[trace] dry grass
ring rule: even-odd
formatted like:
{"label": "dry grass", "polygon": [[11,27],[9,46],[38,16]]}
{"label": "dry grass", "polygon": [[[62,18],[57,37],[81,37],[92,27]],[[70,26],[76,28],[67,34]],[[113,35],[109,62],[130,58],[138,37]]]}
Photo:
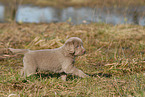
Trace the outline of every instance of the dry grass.
{"label": "dry grass", "polygon": [[[95,24],[97,23],[86,25],[70,25],[66,23],[48,24],[9,24],[0,24],[0,96],[7,96],[11,94],[23,97],[30,96],[34,97],[43,96],[47,97],[48,96],[85,96],[89,97],[108,96],[130,96],[138,96],[142,97],[145,96],[145,34],[145,27],[141,26],[131,25],[118,25],[114,26],[105,24]],[[23,55],[13,55],[8,51],[3,49],[10,47],[15,48],[38,49],[56,48],[64,44],[67,39],[73,36],[80,37],[84,42],[84,46],[88,52],[86,54],[77,58],[76,61],[75,66],[83,70],[83,71],[92,77],[88,79],[83,79],[69,75],[68,76],[67,82],[63,82],[58,76],[60,75],[54,74],[54,75],[46,73],[39,74],[35,76],[30,77],[26,80],[20,77],[19,73],[22,66],[22,59]]]}

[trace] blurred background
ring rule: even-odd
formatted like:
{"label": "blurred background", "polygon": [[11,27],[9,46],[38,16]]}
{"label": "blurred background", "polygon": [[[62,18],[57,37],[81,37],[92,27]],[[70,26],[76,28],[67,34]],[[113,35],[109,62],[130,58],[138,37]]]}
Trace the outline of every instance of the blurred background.
{"label": "blurred background", "polygon": [[0,22],[8,22],[27,23],[41,23],[62,22],[66,22],[74,24],[88,24],[92,22],[104,23],[116,25],[117,24],[135,24],[145,26],[145,0],[0,0]]}

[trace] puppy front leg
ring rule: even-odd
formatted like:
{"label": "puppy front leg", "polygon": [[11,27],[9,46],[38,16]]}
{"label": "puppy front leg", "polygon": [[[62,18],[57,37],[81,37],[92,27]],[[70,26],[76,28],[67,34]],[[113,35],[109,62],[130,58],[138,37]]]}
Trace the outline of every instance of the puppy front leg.
{"label": "puppy front leg", "polygon": [[65,68],[64,72],[65,70],[65,73],[70,73],[77,76],[84,78],[89,77],[88,75],[87,75],[82,71],[73,66],[67,66],[69,67]]}
{"label": "puppy front leg", "polygon": [[72,74],[76,75],[83,78],[90,77],[87,75],[82,71],[74,67],[72,70]]}

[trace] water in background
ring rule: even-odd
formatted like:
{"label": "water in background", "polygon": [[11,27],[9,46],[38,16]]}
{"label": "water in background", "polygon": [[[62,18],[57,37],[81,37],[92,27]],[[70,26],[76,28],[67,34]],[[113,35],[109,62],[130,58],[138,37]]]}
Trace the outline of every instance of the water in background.
{"label": "water in background", "polygon": [[[127,24],[125,23],[132,24],[138,24],[144,26],[145,26],[145,7],[131,8],[115,8],[111,7],[105,8],[93,8],[85,7],[79,8],[69,7],[61,9],[50,7],[45,7],[43,8],[35,6],[21,5],[20,7],[19,5],[16,15],[16,20],[17,22],[28,23],[43,23],[60,22],[70,22],[73,24],[81,24],[83,23],[88,24],[92,22],[106,23],[111,24]],[[0,16],[2,12],[3,13],[0,8]]]}
{"label": "water in background", "polygon": [[4,6],[2,5],[0,5],[0,22],[4,22]]}

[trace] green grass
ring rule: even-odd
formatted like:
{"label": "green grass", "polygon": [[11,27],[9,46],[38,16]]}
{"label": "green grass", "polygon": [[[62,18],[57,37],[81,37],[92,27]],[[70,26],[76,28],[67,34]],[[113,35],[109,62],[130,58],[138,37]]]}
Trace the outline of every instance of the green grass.
{"label": "green grass", "polygon": [[[125,97],[123,96],[129,97],[133,96],[140,97],[145,97],[145,35],[145,27],[141,26],[133,25],[118,25],[114,26],[105,24],[96,24],[96,23],[85,25],[70,25],[65,23],[47,24],[9,24],[0,24],[1,31],[0,36],[0,57],[2,57],[0,60],[0,96],[5,97],[11,94],[14,94],[21,97],[28,97],[26,96],[39,97],[43,96],[46,97],[55,96],[59,97],[74,96],[81,97],[79,96],[92,97],[109,97],[116,96]],[[92,77],[84,79],[74,76],[68,75],[66,83],[59,78],[59,74],[41,73],[31,76],[26,79],[20,76],[20,71],[23,66],[22,59],[24,55],[15,55],[15,56],[6,50],[2,51],[4,47],[5,48],[11,47],[14,48],[45,49],[50,48],[50,49],[58,47],[64,44],[67,39],[73,36],[79,37],[83,40],[87,53],[84,55],[76,58],[75,66],[91,76]]]}

